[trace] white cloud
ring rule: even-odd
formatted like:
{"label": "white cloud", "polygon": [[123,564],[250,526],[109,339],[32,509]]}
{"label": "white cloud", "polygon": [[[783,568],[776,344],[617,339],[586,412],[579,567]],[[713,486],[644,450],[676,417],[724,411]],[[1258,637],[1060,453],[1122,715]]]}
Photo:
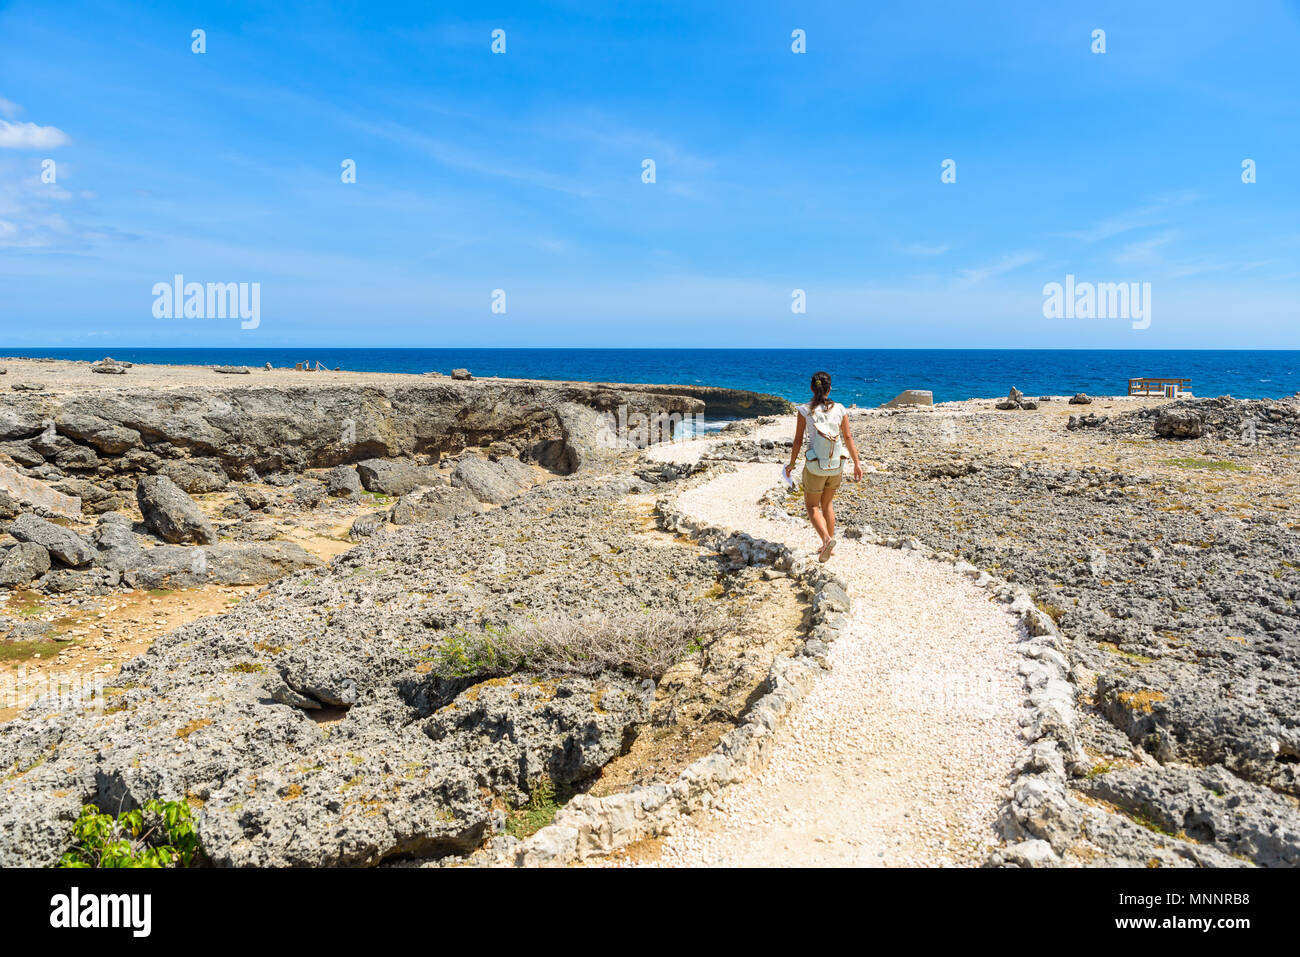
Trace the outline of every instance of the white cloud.
{"label": "white cloud", "polygon": [[1195,193],[1189,191],[1166,196],[1157,197],[1153,203],[1104,220],[1085,230],[1061,233],[1064,237],[1093,243],[1131,231],[1161,224],[1174,208],[1195,202],[1199,197]]}
{"label": "white cloud", "polygon": [[1010,272],[1041,258],[1038,253],[1028,252],[1021,252],[1007,255],[995,263],[973,269],[960,270],[960,276],[964,281],[975,283]]}
{"label": "white cloud", "polygon": [[1163,257],[1160,253],[1160,248],[1180,237],[1180,233],[1176,230],[1170,230],[1144,240],[1126,244],[1114,257],[1115,262],[1124,264],[1153,265],[1163,263]]}
{"label": "white cloud", "polygon": [[61,130],[56,127],[48,126],[43,127],[33,123],[12,123],[0,119],[0,148],[25,149],[51,149],[67,144],[70,138]]}
{"label": "white cloud", "polygon": [[952,245],[948,243],[930,245],[921,243],[908,243],[900,246],[901,251],[909,255],[918,256],[929,257],[941,255],[952,249]]}
{"label": "white cloud", "polygon": [[85,209],[72,192],[56,184],[42,183],[38,175],[31,171],[32,161],[8,156],[0,152],[0,249],[19,248],[34,250],[55,250],[67,252],[86,248],[93,236],[85,223]]}
{"label": "white cloud", "polygon": [[0,96],[0,115],[12,118],[22,111],[19,105]]}

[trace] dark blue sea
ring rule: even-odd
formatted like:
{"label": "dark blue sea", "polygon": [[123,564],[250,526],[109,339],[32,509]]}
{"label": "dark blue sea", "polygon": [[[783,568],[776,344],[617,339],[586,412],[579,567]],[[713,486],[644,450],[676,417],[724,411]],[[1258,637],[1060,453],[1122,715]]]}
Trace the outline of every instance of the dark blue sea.
{"label": "dark blue sea", "polygon": [[[1300,351],[872,350],[620,349],[348,349],[108,348],[114,358],[141,363],[212,365],[218,364],[291,366],[303,361],[354,371],[418,373],[463,367],[480,376],[638,383],[688,383],[730,387],[774,393],[796,401],[806,398],[811,374],[821,368],[833,375],[833,396],[845,404],[878,405],[907,388],[932,390],[936,401],[1005,395],[1013,385],[1032,397],[1041,394],[1124,394],[1129,377],[1150,376],[1190,378],[1192,391],[1199,396],[1231,395],[1240,398],[1281,397],[1300,392]],[[105,356],[105,349],[0,349],[0,355],[96,360]]]}

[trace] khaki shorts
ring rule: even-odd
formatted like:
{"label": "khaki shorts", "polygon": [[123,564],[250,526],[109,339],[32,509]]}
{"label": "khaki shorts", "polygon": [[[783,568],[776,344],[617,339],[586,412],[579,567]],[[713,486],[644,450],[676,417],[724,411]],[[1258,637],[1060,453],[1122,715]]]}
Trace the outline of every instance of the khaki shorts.
{"label": "khaki shorts", "polygon": [[818,475],[811,472],[805,464],[802,474],[803,491],[805,495],[820,495],[827,491],[835,491],[842,482],[842,471],[832,475]]}

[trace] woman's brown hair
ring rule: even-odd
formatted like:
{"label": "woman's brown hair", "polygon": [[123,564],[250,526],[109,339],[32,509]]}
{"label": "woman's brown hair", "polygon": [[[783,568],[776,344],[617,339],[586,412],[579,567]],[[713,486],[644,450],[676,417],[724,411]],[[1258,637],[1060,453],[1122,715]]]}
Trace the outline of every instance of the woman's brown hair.
{"label": "woman's brown hair", "polygon": [[818,371],[812,376],[811,383],[813,398],[810,404],[810,411],[815,409],[819,406],[829,410],[833,404],[829,398],[829,393],[831,386],[831,377],[826,371]]}

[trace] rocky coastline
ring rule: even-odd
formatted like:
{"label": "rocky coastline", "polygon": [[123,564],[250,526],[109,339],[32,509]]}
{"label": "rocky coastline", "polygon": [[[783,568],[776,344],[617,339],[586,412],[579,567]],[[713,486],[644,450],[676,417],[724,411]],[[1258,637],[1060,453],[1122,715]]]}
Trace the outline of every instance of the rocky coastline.
{"label": "rocky coastline", "polygon": [[[104,686],[92,702],[50,697],[0,710],[0,865],[52,865],[82,803],[118,811],[155,798],[189,801],[212,865],[353,866],[428,864],[566,864],[656,836],[764,758],[764,737],[821,669],[848,602],[832,568],[807,567],[790,551],[682,515],[675,497],[736,461],[784,461],[789,443],[758,436],[756,417],[786,414],[785,400],[728,390],[265,369],[234,377],[226,370],[129,366],[108,376],[81,364],[3,360],[29,386],[0,396],[0,649],[6,676],[93,673]],[[1008,800],[995,865],[1293,866],[1300,862],[1300,619],[1294,602],[1300,589],[1300,402],[1024,397],[854,412],[852,422],[869,474],[836,502],[846,534],[947,560],[1012,608],[1025,622],[1026,752],[1007,756]],[[609,431],[622,415],[750,415],[727,430],[698,464],[647,460],[638,441]],[[763,508],[796,514],[799,503],[774,496]]]}
{"label": "rocky coastline", "polygon": [[[0,404],[1,645],[13,670],[46,674],[49,688],[90,664],[108,686],[83,709],[55,696],[10,711],[0,734],[7,839],[0,848],[3,864],[49,864],[58,857],[80,804],[130,808],[154,797],[189,800],[198,811],[206,851],[213,864],[345,865],[438,858],[471,852],[538,787],[567,789],[589,783],[649,717],[656,680],[674,661],[619,657],[554,670],[572,641],[653,628],[654,642],[716,640],[729,630],[714,607],[726,570],[695,550],[644,541],[643,517],[623,512],[629,497],[652,491],[661,476],[635,476],[636,444],[609,428],[621,418],[701,414],[707,400],[670,391],[601,385],[410,376],[346,383],[256,372],[240,387],[192,382],[206,371],[118,365],[111,390],[77,379],[103,370],[40,363],[44,387],[17,389]],[[147,615],[180,602],[189,614],[219,611],[143,637],[111,632],[101,620],[144,600]],[[699,389],[712,401],[781,408],[784,400]],[[320,846],[303,846],[287,836],[301,826],[322,829]],[[508,633],[534,642],[508,651],[497,638]],[[507,727],[510,746],[480,747]]]}

